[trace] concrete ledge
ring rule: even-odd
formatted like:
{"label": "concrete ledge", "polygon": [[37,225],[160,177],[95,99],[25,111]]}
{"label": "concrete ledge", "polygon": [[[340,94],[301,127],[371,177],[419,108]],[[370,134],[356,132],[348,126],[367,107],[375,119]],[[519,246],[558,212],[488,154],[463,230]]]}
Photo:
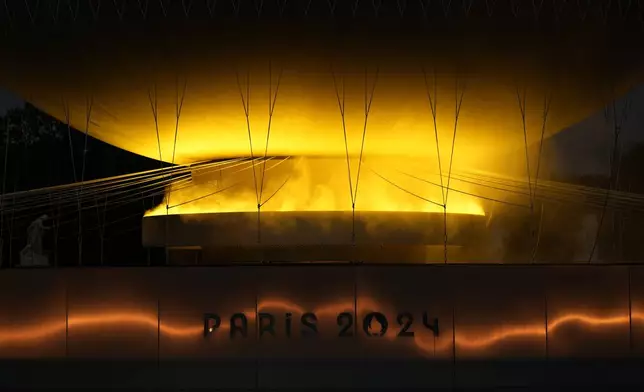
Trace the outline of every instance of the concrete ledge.
{"label": "concrete ledge", "polygon": [[[351,212],[263,212],[259,215],[253,211],[245,213],[223,213],[157,216],[144,217],[143,222],[143,245],[148,247],[163,246],[175,247],[198,246],[254,246],[260,244],[265,246],[342,245],[362,244],[367,245],[442,245],[444,241],[444,217],[442,213],[357,212],[354,220]],[[474,239],[479,239],[484,233],[486,218],[482,216],[459,214],[449,214],[447,218],[448,238],[448,245],[464,245]]]}

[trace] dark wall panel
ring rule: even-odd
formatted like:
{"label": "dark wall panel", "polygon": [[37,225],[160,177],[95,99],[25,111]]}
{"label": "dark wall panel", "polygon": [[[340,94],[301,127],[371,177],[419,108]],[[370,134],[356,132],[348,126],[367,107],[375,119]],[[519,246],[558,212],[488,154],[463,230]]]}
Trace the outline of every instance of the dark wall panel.
{"label": "dark wall panel", "polygon": [[67,300],[68,316],[68,357],[75,359],[143,359],[152,360],[157,358],[158,290],[157,280],[158,270],[134,269],[100,269],[86,270],[77,269],[65,271],[68,294]]}
{"label": "dark wall panel", "polygon": [[630,318],[632,333],[631,337],[632,353],[633,357],[644,358],[644,266],[633,266],[630,270],[631,305],[631,320]]}
{"label": "dark wall panel", "polygon": [[[113,387],[144,387],[157,373],[154,364],[158,355],[158,290],[157,277],[159,270],[133,269],[76,269],[64,271],[67,289],[68,332],[67,339],[67,359],[72,364],[64,369],[69,387],[90,387],[97,384]],[[92,363],[101,362],[106,360],[111,361],[110,365],[91,366]]]}
{"label": "dark wall panel", "polygon": [[65,356],[65,333],[66,329],[65,318],[65,282],[59,271],[51,270],[36,270],[32,271],[16,270],[4,271],[0,275],[0,359],[23,358],[59,358]]}
{"label": "dark wall panel", "polygon": [[[596,359],[624,359],[630,357],[629,300],[628,267],[616,266],[599,266],[595,267],[573,266],[556,266],[549,268],[547,279],[547,292],[548,356],[550,360],[548,371],[549,376],[562,384],[579,384],[580,380],[589,385],[604,385],[618,381],[627,384],[631,382],[633,374],[628,367],[605,366],[607,362],[598,365]],[[570,366],[561,365],[564,361],[570,364],[571,359],[577,360]]]}
{"label": "dark wall panel", "polygon": [[[386,267],[373,269],[367,268],[357,269],[358,306],[357,333],[363,357],[361,366],[358,370],[362,380],[368,380],[370,386],[375,388],[380,386],[397,387],[450,387],[452,377],[453,349],[452,320],[453,306],[451,276],[451,269],[434,266],[425,271],[417,268]],[[384,337],[368,337],[363,330],[363,321],[369,312],[381,312],[387,317],[388,329]],[[398,316],[408,312],[414,319],[409,331],[413,331],[414,336],[398,336],[402,327],[398,321]],[[438,319],[438,334],[423,325],[423,313],[427,313],[428,324],[434,327],[434,319]],[[400,321],[404,324],[408,319],[403,315]],[[384,363],[378,360],[382,358],[388,358]]]}
{"label": "dark wall panel", "polygon": [[30,369],[19,366],[12,360],[33,361],[54,358],[64,358],[66,353],[65,290],[64,280],[59,271],[51,270],[36,270],[32,271],[16,270],[4,270],[0,275],[0,361],[0,387],[8,381],[25,386],[46,386],[55,382],[60,378],[55,372],[42,371],[36,376]]}
{"label": "dark wall panel", "polygon": [[629,357],[628,267],[605,267],[587,268],[571,266],[569,267],[550,267],[547,279],[548,323],[548,353],[551,358],[618,358]]}
{"label": "dark wall panel", "polygon": [[[460,386],[501,386],[524,387],[533,385],[543,378],[543,368],[538,366],[518,367],[498,366],[499,363],[530,361],[540,362],[545,360],[545,297],[543,291],[544,276],[546,271],[542,268],[525,268],[521,266],[505,266],[505,268],[494,268],[475,266],[458,266],[451,270],[452,297],[455,305],[456,343],[456,359],[455,378]],[[481,361],[487,365],[480,366]]]}
{"label": "dark wall panel", "polygon": [[[257,344],[254,332],[254,321],[256,290],[256,274],[248,268],[173,268],[161,270],[159,276],[160,334],[160,356],[161,384],[168,387],[173,386],[189,388],[225,387],[251,387],[255,385],[256,372],[254,368]],[[247,318],[248,335],[245,339],[238,334],[231,338],[229,328],[231,316],[242,311]],[[203,317],[206,312],[220,315],[222,325],[204,338]]]}

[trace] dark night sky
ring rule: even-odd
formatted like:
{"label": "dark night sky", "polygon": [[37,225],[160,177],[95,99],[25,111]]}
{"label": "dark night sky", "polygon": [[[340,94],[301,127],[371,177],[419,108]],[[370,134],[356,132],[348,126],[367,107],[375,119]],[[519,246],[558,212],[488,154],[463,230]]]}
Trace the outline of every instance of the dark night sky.
{"label": "dark night sky", "polygon": [[6,110],[11,108],[16,107],[22,104],[22,100],[18,97],[8,91],[4,90],[0,86],[0,115],[4,115]]}

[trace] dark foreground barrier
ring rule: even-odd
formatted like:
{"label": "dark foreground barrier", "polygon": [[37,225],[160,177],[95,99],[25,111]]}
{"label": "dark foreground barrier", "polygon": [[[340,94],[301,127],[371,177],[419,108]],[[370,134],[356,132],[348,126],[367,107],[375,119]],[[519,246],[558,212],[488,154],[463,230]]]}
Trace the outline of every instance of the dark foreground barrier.
{"label": "dark foreground barrier", "polygon": [[535,390],[576,386],[644,386],[644,266],[506,266],[499,265],[359,266],[311,266],[238,266],[232,267],[44,270],[9,270],[0,275],[0,388],[18,387],[149,388],[318,388],[322,387],[421,388],[511,388]]}

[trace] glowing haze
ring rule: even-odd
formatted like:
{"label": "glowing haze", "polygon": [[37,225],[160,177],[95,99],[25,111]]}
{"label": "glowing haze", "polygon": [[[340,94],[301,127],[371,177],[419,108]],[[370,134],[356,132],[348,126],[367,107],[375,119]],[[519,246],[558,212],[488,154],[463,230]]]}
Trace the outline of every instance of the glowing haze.
{"label": "glowing haze", "polygon": [[[360,177],[358,181],[358,159],[351,163],[352,178],[350,191],[346,158],[274,158],[263,162],[257,160],[255,177],[257,181],[257,192],[253,183],[254,179],[251,162],[235,163],[220,167],[205,168],[194,172],[191,181],[178,182],[167,188],[166,202],[149,211],[147,215],[186,214],[217,212],[248,212],[257,210],[257,197],[261,193],[261,211],[352,211],[352,191],[354,193],[356,211],[443,212],[443,196],[438,175],[431,175],[425,170],[426,182],[413,177],[423,178],[423,171],[406,167],[403,161],[379,158],[365,159],[360,168]],[[483,215],[484,211],[478,198],[455,192],[450,192],[446,209],[448,213],[458,213]],[[262,172],[264,179],[262,187]]]}

